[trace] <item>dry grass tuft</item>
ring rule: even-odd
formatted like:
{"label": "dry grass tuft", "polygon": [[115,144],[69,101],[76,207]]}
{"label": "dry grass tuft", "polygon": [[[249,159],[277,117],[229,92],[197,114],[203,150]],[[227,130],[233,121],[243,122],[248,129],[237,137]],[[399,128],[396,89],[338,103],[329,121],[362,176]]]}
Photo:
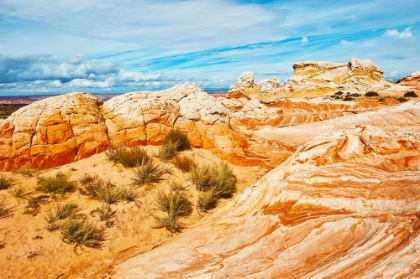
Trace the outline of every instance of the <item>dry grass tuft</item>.
{"label": "dry grass tuft", "polygon": [[191,146],[186,135],[180,131],[175,129],[170,131],[163,141],[161,146],[158,152],[158,155],[159,159],[165,162],[174,157],[177,153],[181,151],[190,149],[192,147]]}
{"label": "dry grass tuft", "polygon": [[26,191],[26,187],[21,184],[19,184],[8,191],[10,195],[17,199],[26,199],[26,197],[29,193]]}
{"label": "dry grass tuft", "polygon": [[13,179],[8,177],[9,176],[4,173],[0,175],[0,190],[8,189],[14,185],[14,181]]}
{"label": "dry grass tuft", "polygon": [[94,224],[83,220],[71,219],[67,219],[61,224],[60,228],[62,235],[62,240],[66,243],[75,245],[74,248],[75,253],[77,252],[77,248],[84,246],[98,249],[102,247],[102,243],[105,239],[105,233],[104,228],[98,227]]}
{"label": "dry grass tuft", "polygon": [[2,218],[6,218],[11,216],[12,215],[11,212],[11,208],[6,208],[6,206],[4,202],[4,198],[3,196],[0,200],[0,219]]}
{"label": "dry grass tuft", "polygon": [[51,209],[50,210],[44,218],[47,223],[46,229],[51,232],[60,228],[60,224],[59,222],[65,219],[70,217],[74,219],[77,217],[76,214],[77,205],[74,203],[67,202],[69,203],[61,204],[59,203],[55,205],[55,207]]}
{"label": "dry grass tuft", "polygon": [[38,195],[40,196],[32,197],[32,198],[28,200],[27,204],[24,209],[24,214],[29,214],[35,216],[40,212],[41,206],[39,205],[47,203],[50,197],[51,196],[45,195]]}
{"label": "dry grass tuft", "polygon": [[124,146],[121,146],[117,148],[110,147],[105,153],[107,157],[108,161],[114,162],[114,164],[121,163],[125,167],[134,167],[139,165],[143,162],[147,162],[151,160],[151,156],[148,155],[147,150],[141,147],[128,148]]}
{"label": "dry grass tuft", "polygon": [[197,167],[197,164],[194,159],[189,156],[180,155],[176,155],[172,160],[172,163],[179,169],[184,172],[190,172],[192,169]]}
{"label": "dry grass tuft", "polygon": [[163,175],[166,173],[164,169],[162,169],[159,165],[155,165],[152,161],[150,161],[146,163],[143,163],[139,166],[138,166],[134,172],[134,178],[132,178],[134,184],[138,186],[142,186],[148,184],[157,183],[163,180]]}
{"label": "dry grass tuft", "polygon": [[76,187],[76,183],[72,181],[69,180],[69,176],[61,172],[58,172],[55,177],[39,177],[38,180],[38,186],[36,190],[46,193],[62,194],[75,191]]}

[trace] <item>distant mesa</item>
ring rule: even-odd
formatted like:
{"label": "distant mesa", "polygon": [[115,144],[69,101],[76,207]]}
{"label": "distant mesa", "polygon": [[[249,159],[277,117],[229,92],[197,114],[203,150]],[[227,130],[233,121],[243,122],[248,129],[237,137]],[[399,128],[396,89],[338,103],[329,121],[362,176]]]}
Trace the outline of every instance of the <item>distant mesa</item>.
{"label": "distant mesa", "polygon": [[324,94],[344,90],[354,92],[362,92],[384,90],[394,87],[392,83],[384,79],[383,74],[383,70],[375,65],[369,60],[362,60],[355,58],[350,58],[349,63],[318,62],[314,61],[298,62],[293,65],[294,73],[290,78],[286,79],[283,87],[275,77],[269,80],[262,86],[255,82],[253,72],[244,72],[239,78],[236,84],[230,88],[226,98],[238,98],[243,97],[248,98],[256,98],[263,102],[268,103],[278,101],[279,97],[313,97]]}

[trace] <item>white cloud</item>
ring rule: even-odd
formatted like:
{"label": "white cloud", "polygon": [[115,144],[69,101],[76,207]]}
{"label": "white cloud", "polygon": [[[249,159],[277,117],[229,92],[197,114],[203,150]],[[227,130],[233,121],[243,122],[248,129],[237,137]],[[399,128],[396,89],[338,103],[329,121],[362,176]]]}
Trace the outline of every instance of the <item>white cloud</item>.
{"label": "white cloud", "polygon": [[302,44],[305,44],[309,42],[308,37],[306,36],[304,36],[301,41]]}
{"label": "white cloud", "polygon": [[392,73],[391,71],[389,75],[392,77],[397,77],[399,72],[397,71],[392,71]]}
{"label": "white cloud", "polygon": [[98,87],[102,88],[111,87],[113,84],[112,78],[109,78],[104,81],[93,81],[85,79],[75,79],[71,81],[69,85],[72,87]]}
{"label": "white cloud", "polygon": [[342,45],[351,45],[354,43],[346,40],[341,40],[340,43]]}
{"label": "white cloud", "polygon": [[376,44],[372,42],[368,41],[366,42],[365,43],[364,41],[363,46],[370,47],[377,45]]}
{"label": "white cloud", "polygon": [[71,57],[67,63],[69,64],[76,65],[80,65],[82,63],[85,56],[84,54],[77,54],[72,57]]}
{"label": "white cloud", "polygon": [[397,38],[403,39],[408,38],[414,37],[413,36],[413,35],[410,31],[410,27],[407,27],[404,31],[400,32],[396,29],[386,30],[386,33],[385,31],[384,36],[392,37]]}

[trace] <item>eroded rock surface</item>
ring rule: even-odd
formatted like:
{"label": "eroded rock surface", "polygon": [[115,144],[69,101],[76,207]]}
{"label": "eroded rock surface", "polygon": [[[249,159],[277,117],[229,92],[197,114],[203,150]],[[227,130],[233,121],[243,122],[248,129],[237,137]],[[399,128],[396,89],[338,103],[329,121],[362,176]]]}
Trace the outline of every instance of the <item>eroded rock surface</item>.
{"label": "eroded rock surface", "polygon": [[38,168],[47,168],[65,164],[106,150],[109,145],[106,127],[100,109],[102,102],[98,97],[85,93],[69,93],[69,94],[48,98],[35,102],[18,110],[5,120],[0,128],[0,170],[12,170],[27,165],[32,165]]}
{"label": "eroded rock surface", "polygon": [[317,137],[297,150],[293,156],[245,191],[201,225],[169,241],[150,251],[132,258],[116,267],[113,278],[178,278],[219,278],[228,276],[234,278],[396,278],[415,278],[420,276],[418,252],[420,248],[420,220],[416,215],[420,206],[420,138],[418,134],[400,134],[388,133],[372,126],[360,125]]}
{"label": "eroded rock surface", "polygon": [[397,84],[409,86],[413,87],[416,89],[420,90],[420,70],[412,73],[411,74],[400,79],[396,82]]}

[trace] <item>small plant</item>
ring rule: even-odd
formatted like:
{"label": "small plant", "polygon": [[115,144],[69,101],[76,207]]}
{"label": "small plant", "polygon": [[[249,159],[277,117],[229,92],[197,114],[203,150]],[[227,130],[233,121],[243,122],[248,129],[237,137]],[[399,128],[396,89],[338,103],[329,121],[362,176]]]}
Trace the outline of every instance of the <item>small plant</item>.
{"label": "small plant", "polygon": [[146,162],[152,159],[151,158],[145,149],[141,147],[128,148],[124,146],[121,146],[116,149],[112,147],[107,150],[105,154],[107,155],[108,161],[114,162],[114,164],[121,163],[125,167],[134,167],[140,165],[142,161]]}
{"label": "small plant", "polygon": [[155,217],[157,224],[156,228],[165,228],[172,233],[180,232],[184,227],[178,220],[180,217],[184,217],[189,216],[192,212],[192,203],[188,199],[184,193],[172,191],[168,193],[161,191],[155,196],[155,201],[158,209],[166,213],[166,216],[161,218],[159,217]]}
{"label": "small plant", "polygon": [[206,191],[212,188],[215,183],[215,178],[214,171],[212,167],[208,165],[202,165],[204,166],[200,166],[192,168],[190,175],[190,179],[193,184],[196,185],[198,191]]}
{"label": "small plant", "polygon": [[92,197],[97,200],[105,202],[109,204],[112,204],[120,200],[121,196],[121,189],[117,187],[112,183],[108,181],[109,182],[97,184],[100,185],[95,189],[93,194]]}
{"label": "small plant", "polygon": [[166,162],[178,153],[178,149],[179,143],[177,142],[169,142],[165,144],[164,144],[160,147],[158,152],[158,156],[161,161]]}
{"label": "small plant", "polygon": [[197,163],[194,160],[194,159],[189,156],[177,155],[172,159],[172,163],[179,169],[184,172],[188,172],[197,167]]}
{"label": "small plant", "polygon": [[407,99],[402,97],[398,97],[400,98],[395,99],[401,103],[407,102],[409,100]]}
{"label": "small plant", "polygon": [[413,91],[408,91],[410,92],[406,92],[404,95],[404,97],[418,97],[418,95]]}
{"label": "small plant", "polygon": [[342,91],[338,91],[333,95],[340,96],[344,94]]}
{"label": "small plant", "polygon": [[23,167],[25,168],[20,168],[12,172],[19,174],[20,174],[27,177],[32,177],[37,176],[39,172],[40,171],[35,168],[31,167]]}
{"label": "small plant", "polygon": [[213,190],[209,190],[209,191],[201,193],[200,194],[198,200],[198,204],[197,202],[198,207],[202,212],[206,212],[211,209],[215,207],[216,207],[218,198],[216,192]]}
{"label": "small plant", "polygon": [[75,190],[75,186],[76,186],[75,182],[69,180],[69,176],[61,172],[58,172],[55,177],[39,177],[38,180],[38,186],[36,190],[46,193],[63,194],[68,192],[72,192]]}
{"label": "small plant", "polygon": [[378,102],[384,102],[386,100],[384,98],[380,98],[379,97]]}
{"label": "small plant", "polygon": [[174,156],[179,152],[185,150],[187,150],[191,148],[191,146],[186,135],[180,131],[175,129],[170,131],[163,141],[158,153],[158,157],[163,161],[165,162],[170,159]]}
{"label": "small plant", "polygon": [[187,187],[186,187],[180,183],[178,182],[172,181],[170,184],[170,189],[173,191],[178,193],[179,192],[185,192],[187,189]]}
{"label": "small plant", "polygon": [[104,203],[94,211],[97,212],[101,221],[105,221],[110,219],[111,218],[116,215],[117,210],[114,211],[109,204]]}
{"label": "small plant", "polygon": [[348,96],[347,96],[342,100],[345,101],[351,101],[354,99],[352,97]]}
{"label": "small plant", "polygon": [[121,200],[125,200],[129,202],[134,202],[136,200],[138,193],[135,188],[129,187],[131,188],[122,188],[120,191],[120,196]]}
{"label": "small plant", "polygon": [[45,204],[50,197],[47,195],[39,195],[41,196],[34,197],[28,200],[27,205],[26,205],[24,210],[24,214],[29,214],[35,216],[39,213],[41,208],[40,204]]}
{"label": "small plant", "polygon": [[14,184],[14,180],[10,178],[5,174],[4,173],[0,175],[0,190],[7,189],[13,186]]}
{"label": "small plant", "polygon": [[370,92],[366,92],[365,95],[367,97],[375,97],[380,95],[376,92],[374,91],[368,91]]}
{"label": "small plant", "polygon": [[48,212],[44,219],[47,223],[47,230],[51,232],[52,231],[57,230],[60,226],[61,225],[57,222],[63,220],[69,217],[73,217],[74,218],[76,217],[75,212],[77,205],[73,203],[67,203],[63,204],[63,205],[58,203],[55,207]]}
{"label": "small plant", "polygon": [[10,195],[17,199],[25,199],[28,194],[26,191],[26,187],[21,184],[18,185],[8,191]]}
{"label": "small plant", "polygon": [[72,219],[68,219],[61,224],[60,228],[62,235],[62,239],[65,243],[70,244],[74,244],[74,248],[75,254],[78,247],[84,246],[98,249],[102,247],[102,243],[105,239],[104,229],[96,227],[94,224],[83,220]]}
{"label": "small plant", "polygon": [[11,215],[11,210],[10,208],[6,208],[4,202],[4,197],[2,197],[0,201],[0,218],[4,218],[12,216]]}
{"label": "small plant", "polygon": [[233,173],[233,171],[231,167],[225,162],[222,163],[222,164],[218,166],[215,170],[215,177],[216,175],[215,183],[213,187],[214,190],[217,195],[217,197],[222,198],[230,198],[236,190],[236,185],[237,181],[236,177]]}
{"label": "small plant", "polygon": [[134,184],[140,186],[142,186],[146,184],[157,183],[161,181],[165,172],[162,168],[157,165],[156,165],[151,161],[150,161],[146,163],[142,162],[142,164],[135,169],[134,174],[134,178],[132,178]]}

